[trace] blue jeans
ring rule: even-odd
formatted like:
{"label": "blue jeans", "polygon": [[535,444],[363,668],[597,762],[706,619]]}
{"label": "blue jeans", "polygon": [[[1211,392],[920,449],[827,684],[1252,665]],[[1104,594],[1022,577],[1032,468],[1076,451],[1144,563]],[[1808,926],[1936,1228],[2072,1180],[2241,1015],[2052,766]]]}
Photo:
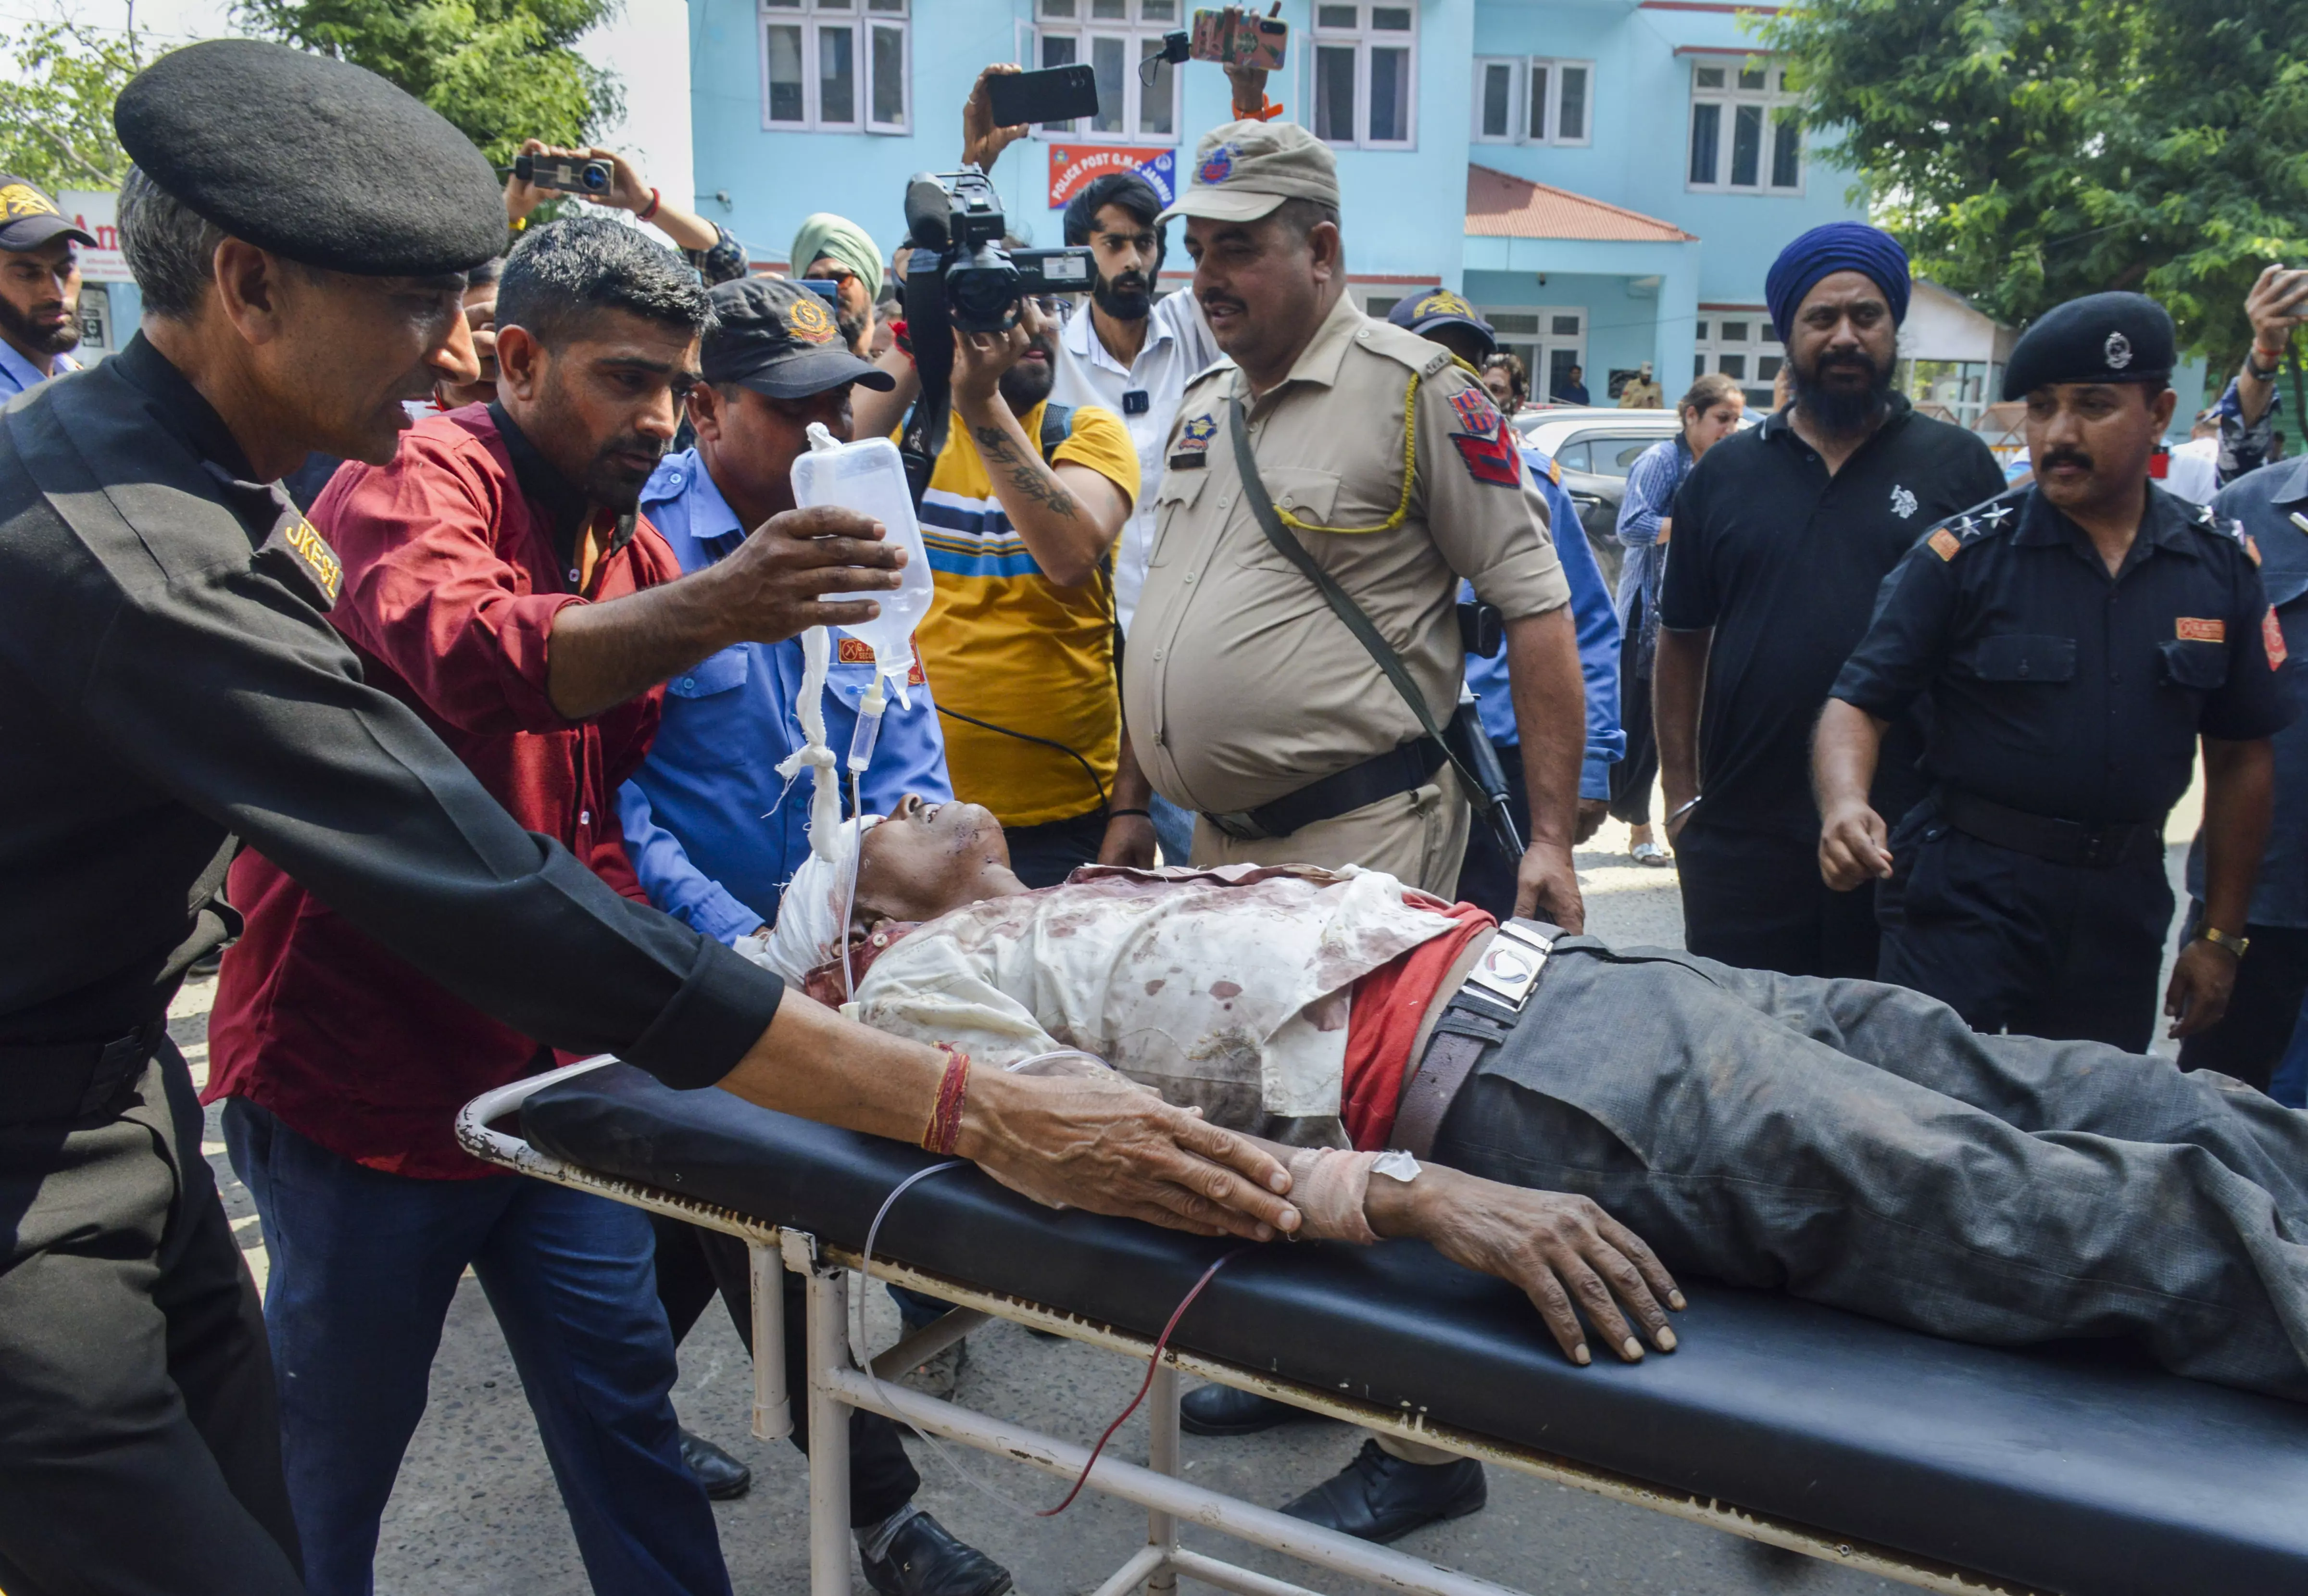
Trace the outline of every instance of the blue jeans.
{"label": "blue jeans", "polygon": [[372,1170],[324,1150],[245,1099],[231,1099],[222,1115],[230,1160],[257,1205],[271,1260],[264,1315],[280,1384],[282,1437],[289,1494],[313,1596],[368,1596],[382,1513],[427,1397],[428,1373],[460,1277],[469,1264],[486,1292],[522,1381],[594,1591],[603,1596],[725,1596],[730,1589],[707,1497],[681,1461],[670,1389],[676,1374],[674,1349],[655,1291],[652,1231],[643,1212],[602,1198],[521,1178],[426,1181]]}

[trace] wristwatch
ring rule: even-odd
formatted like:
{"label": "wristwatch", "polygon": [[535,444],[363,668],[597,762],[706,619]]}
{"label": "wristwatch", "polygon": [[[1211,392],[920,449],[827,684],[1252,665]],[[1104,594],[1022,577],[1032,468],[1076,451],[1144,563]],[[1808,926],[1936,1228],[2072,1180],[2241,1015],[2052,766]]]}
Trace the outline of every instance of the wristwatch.
{"label": "wristwatch", "polygon": [[2229,934],[2207,925],[2199,928],[2197,938],[2209,942],[2227,951],[2240,960],[2244,956],[2250,945],[2250,939],[2245,936]]}
{"label": "wristwatch", "polygon": [[2264,371],[2258,363],[2257,357],[2261,351],[2256,343],[2247,354],[2244,364],[2246,372],[2257,381],[2271,384],[2279,374],[2282,351],[2277,351]]}

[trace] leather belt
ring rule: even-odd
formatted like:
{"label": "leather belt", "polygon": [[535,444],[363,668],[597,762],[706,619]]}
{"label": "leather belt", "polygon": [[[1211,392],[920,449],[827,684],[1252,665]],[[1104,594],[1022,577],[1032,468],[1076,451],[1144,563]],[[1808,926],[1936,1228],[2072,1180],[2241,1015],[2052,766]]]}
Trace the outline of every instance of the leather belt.
{"label": "leather belt", "polygon": [[158,1016],[111,1041],[30,1045],[0,1045],[0,1126],[85,1118],[107,1109],[140,1075],[167,1034],[166,1016]]}
{"label": "leather belt", "polygon": [[1941,812],[1950,825],[1978,840],[2059,865],[2099,868],[2162,855],[2161,825],[2140,823],[2116,824],[2097,827],[2017,810],[1959,789],[1942,786],[1936,794]]}
{"label": "leather belt", "polygon": [[1288,836],[1310,825],[1336,817],[1427,784],[1449,757],[1440,744],[1422,737],[1313,782],[1270,803],[1245,811],[1203,814],[1221,833],[1238,841],[1257,841]]}
{"label": "leather belt", "polygon": [[1416,1073],[1403,1088],[1390,1143],[1423,1160],[1431,1157],[1434,1140],[1451,1105],[1486,1049],[1503,1040],[1535,988],[1556,942],[1567,934],[1546,922],[1517,919],[1503,921],[1488,949],[1445,1007]]}

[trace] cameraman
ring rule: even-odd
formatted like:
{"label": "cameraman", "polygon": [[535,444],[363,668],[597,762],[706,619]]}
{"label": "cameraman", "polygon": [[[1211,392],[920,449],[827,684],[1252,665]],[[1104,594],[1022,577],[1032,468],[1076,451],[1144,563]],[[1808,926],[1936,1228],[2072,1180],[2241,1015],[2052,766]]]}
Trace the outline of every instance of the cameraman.
{"label": "cameraman", "polygon": [[1106,842],[1120,735],[1110,556],[1140,489],[1137,454],[1118,416],[1098,406],[1060,407],[1048,403],[1057,360],[1057,302],[1027,298],[1006,333],[953,333],[952,418],[920,511],[936,583],[936,598],[917,636],[926,669],[947,718],[947,761],[957,796],[990,807],[1003,824],[1015,871],[1030,887],[1055,884],[1078,866],[1097,860]]}

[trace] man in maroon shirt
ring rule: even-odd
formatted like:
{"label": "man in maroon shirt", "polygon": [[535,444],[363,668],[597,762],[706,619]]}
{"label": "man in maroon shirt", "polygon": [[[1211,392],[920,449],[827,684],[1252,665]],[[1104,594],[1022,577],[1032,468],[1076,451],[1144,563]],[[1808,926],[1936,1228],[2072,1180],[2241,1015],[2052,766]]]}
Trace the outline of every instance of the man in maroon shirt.
{"label": "man in maroon shirt", "polygon": [[[596,1592],[722,1592],[729,1589],[705,1495],[682,1460],[670,1400],[675,1351],[655,1295],[651,1230],[640,1211],[560,1187],[506,1178],[459,1151],[452,1116],[478,1092],[552,1065],[551,1052],[397,959],[259,852],[236,862],[228,891],[247,927],[226,961],[211,1023],[211,1099],[223,1097],[228,1152],[257,1202],[274,1260],[265,1307],[278,1365],[289,1492],[314,1592],[366,1596],[382,1510],[425,1402],[429,1366],[457,1281],[469,1264],[487,1293],[521,1373]],[[681,582],[676,556],[635,507],[695,375],[707,300],[693,272],[629,227],[586,219],[532,234],[506,263],[499,292],[499,398],[419,422],[386,467],[347,466],[315,502],[312,517],[344,564],[343,594],[329,617],[359,657],[366,680],[410,707],[526,829],[555,839],[625,896],[646,901],[624,850],[614,793],[641,762],[658,722],[663,680],[721,644],[697,635],[698,617],[719,611],[752,638],[791,634],[790,600],[762,584],[779,539],[758,535],[710,571]],[[1010,1587],[1006,1573],[909,1505],[919,1482],[892,1435],[854,1506],[876,1587],[913,1596],[988,1596]]]}

